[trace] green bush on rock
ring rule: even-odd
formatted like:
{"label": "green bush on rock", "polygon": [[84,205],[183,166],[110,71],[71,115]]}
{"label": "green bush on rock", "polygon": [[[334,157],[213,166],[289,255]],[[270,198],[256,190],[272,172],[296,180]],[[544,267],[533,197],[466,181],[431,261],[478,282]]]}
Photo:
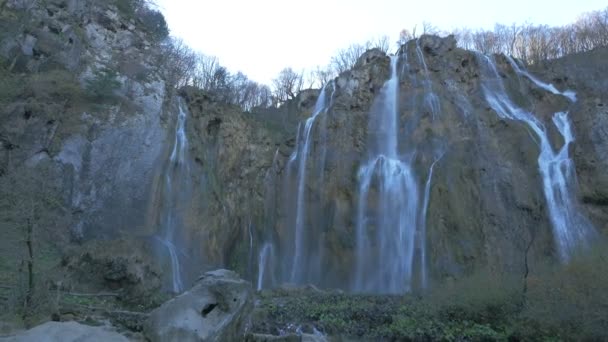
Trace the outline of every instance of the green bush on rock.
{"label": "green bush on rock", "polygon": [[116,91],[120,88],[121,84],[117,77],[117,71],[105,67],[95,70],[94,73],[93,78],[86,80],[86,90],[90,98],[97,101],[110,100],[116,99]]}

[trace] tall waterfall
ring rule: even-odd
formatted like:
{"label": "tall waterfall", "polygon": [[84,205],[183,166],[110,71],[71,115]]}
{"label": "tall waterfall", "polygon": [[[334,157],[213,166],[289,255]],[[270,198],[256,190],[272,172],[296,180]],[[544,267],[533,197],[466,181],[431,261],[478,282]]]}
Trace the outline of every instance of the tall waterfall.
{"label": "tall waterfall", "polygon": [[375,141],[371,142],[370,160],[359,169],[360,185],[356,233],[355,270],[354,290],[360,292],[389,293],[402,293],[410,290],[413,266],[419,202],[418,186],[411,164],[412,157],[400,156],[398,150],[398,107],[399,79],[397,71],[398,56],[391,56],[391,77],[384,85],[379,96],[375,101],[370,118],[370,130]]}
{"label": "tall waterfall", "polygon": [[180,228],[182,225],[182,216],[180,210],[189,191],[189,164],[187,158],[188,141],[185,130],[187,117],[187,113],[183,105],[180,100],[179,110],[176,127],[174,144],[165,170],[164,179],[164,186],[162,190],[161,223],[161,230],[159,234],[156,238],[166,250],[170,261],[171,271],[171,282],[170,287],[173,292],[178,293],[184,290],[184,281],[183,268],[180,259],[184,254],[180,249]]}
{"label": "tall waterfall", "polygon": [[321,91],[316,103],[314,110],[313,115],[305,121],[304,125],[299,125],[298,132],[297,145],[291,157],[287,166],[288,170],[293,170],[294,163],[297,163],[295,210],[294,252],[290,271],[289,282],[298,283],[305,281],[305,275],[308,268],[308,260],[305,230],[306,226],[307,209],[306,200],[307,162],[312,144],[312,136],[313,127],[318,117],[327,109],[326,96],[326,85]]}
{"label": "tall waterfall", "polygon": [[[553,229],[554,238],[560,258],[563,262],[567,262],[576,250],[587,245],[595,231],[593,226],[585,216],[578,211],[577,204],[574,197],[575,177],[574,164],[568,153],[569,145],[575,140],[567,112],[559,112],[554,114],[552,120],[558,131],[564,140],[562,147],[556,151],[551,145],[547,130],[544,124],[530,112],[516,106],[509,97],[506,91],[493,59],[486,56],[480,56],[480,62],[484,75],[482,88],[487,101],[501,118],[524,122],[539,138],[540,152],[538,160],[539,168],[543,181],[543,188]],[[573,92],[560,92],[552,86],[541,82],[526,71],[519,68],[515,62],[511,60],[511,64],[517,73],[525,76],[538,86],[555,94],[563,95],[574,101],[576,97]]]}

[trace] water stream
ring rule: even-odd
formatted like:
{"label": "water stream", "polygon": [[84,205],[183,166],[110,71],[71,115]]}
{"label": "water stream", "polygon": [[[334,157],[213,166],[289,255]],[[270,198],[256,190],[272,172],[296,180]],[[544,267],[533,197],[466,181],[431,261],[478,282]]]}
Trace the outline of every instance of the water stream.
{"label": "water stream", "polygon": [[[569,145],[575,140],[567,112],[558,112],[553,115],[552,121],[565,142],[557,151],[552,147],[546,127],[534,114],[519,107],[512,102],[507,93],[502,79],[492,58],[485,56],[480,56],[483,73],[483,90],[486,100],[501,118],[524,122],[536,135],[539,140],[540,154],[538,160],[539,170],[543,180],[543,189],[546,200],[556,246],[560,257],[563,262],[567,262],[578,248],[585,247],[589,242],[595,231],[588,219],[578,209],[574,194],[576,181],[575,176],[574,164],[569,155]],[[555,94],[563,95],[574,101],[576,97],[573,92],[560,92],[551,85],[543,83],[518,66],[514,61],[510,60],[512,66],[517,73],[526,76],[538,86]]]}

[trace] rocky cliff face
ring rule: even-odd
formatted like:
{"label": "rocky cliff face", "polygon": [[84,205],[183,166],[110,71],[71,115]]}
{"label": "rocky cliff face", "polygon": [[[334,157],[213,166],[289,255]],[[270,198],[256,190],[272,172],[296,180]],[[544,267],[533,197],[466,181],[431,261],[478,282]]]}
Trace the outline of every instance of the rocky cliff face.
{"label": "rocky cliff face", "polygon": [[[210,95],[190,87],[180,90],[186,118],[187,158],[187,196],[179,197],[179,205],[166,203],[167,193],[177,191],[166,178],[177,166],[171,156],[175,148],[180,100],[168,93],[155,59],[155,43],[115,6],[86,1],[13,1],[0,8],[3,28],[0,55],[13,91],[3,92],[0,125],[0,174],[17,168],[48,164],[63,177],[40,174],[59,186],[69,217],[69,231],[73,244],[92,239],[124,238],[109,251],[127,261],[131,246],[139,246],[138,264],[156,279],[160,272],[151,265],[154,253],[161,267],[175,269],[174,260],[179,260],[186,283],[203,270],[224,265],[247,275],[261,288],[285,282],[308,283],[352,290],[362,227],[372,236],[380,227],[381,179],[377,174],[362,202],[362,167],[376,156],[372,151],[385,134],[380,118],[387,80],[396,76],[398,86],[396,95],[397,159],[407,164],[415,193],[414,245],[410,248],[413,288],[424,286],[425,269],[431,282],[464,275],[486,267],[494,271],[523,272],[525,258],[532,269],[546,257],[559,257],[539,160],[542,145],[537,134],[523,121],[506,118],[488,101],[487,83],[501,83],[512,104],[533,114],[546,130],[550,147],[557,152],[565,145],[564,135],[553,122],[554,113],[567,112],[576,140],[563,151],[572,155],[578,182],[571,192],[576,208],[601,234],[607,230],[608,179],[603,172],[608,162],[607,75],[606,49],[560,59],[530,70],[542,81],[555,84],[555,92],[542,88],[504,56],[492,56],[498,79],[488,74],[488,58],[457,48],[454,39],[424,36],[401,47],[392,71],[391,58],[378,50],[367,51],[352,70],[343,73],[320,91],[305,91],[280,109],[254,109],[246,114],[239,108],[220,104]],[[168,206],[180,220],[171,263],[157,241],[163,230]],[[77,254],[67,265],[99,264],[107,269],[108,254],[82,261]],[[568,89],[577,92],[576,103],[559,93]]]}
{"label": "rocky cliff face", "polygon": [[[116,236],[119,232],[145,232],[149,186],[154,180],[157,165],[164,149],[166,119],[171,110],[164,83],[157,74],[149,53],[152,44],[141,31],[136,30],[134,23],[121,15],[116,7],[85,1],[8,1],[2,15],[18,22],[2,33],[1,55],[13,71],[48,79],[47,88],[19,94],[4,108],[0,131],[3,141],[3,164],[19,165],[25,161],[31,165],[50,159],[62,170],[65,178],[61,180],[75,220],[71,230],[75,239]],[[115,75],[116,87],[103,99],[89,92],[94,92],[93,85],[104,81],[96,71],[111,69]],[[69,82],[70,88],[61,93],[53,93],[53,87],[67,87]],[[3,20],[4,24],[11,25],[10,20]]]}
{"label": "rocky cliff face", "polygon": [[[65,286],[106,287],[110,283],[90,284],[81,275],[87,272],[97,273],[100,278],[114,283],[111,269],[129,266],[123,264],[133,256],[131,248],[141,248],[137,261],[154,276],[133,273],[121,278],[136,288],[144,282],[148,290],[157,291],[160,286],[158,265],[153,262],[154,243],[148,238],[159,232],[154,199],[155,188],[169,154],[178,112],[178,98],[170,95],[162,77],[162,66],[157,64],[158,44],[127,15],[112,3],[100,3],[96,1],[6,1],[1,6],[0,59],[3,79],[0,115],[0,173],[22,173],[24,168],[31,169],[43,184],[52,184],[60,190],[52,200],[61,205],[62,224],[54,226],[48,222],[40,222],[41,229],[60,250],[50,261],[58,263],[63,255],[72,254],[65,261],[74,275],[73,281]],[[114,251],[111,255],[88,253],[89,244],[79,247],[82,242],[99,240],[97,251]],[[13,264],[12,258],[21,258],[21,251],[5,258],[7,266]],[[8,233],[14,228],[9,221],[3,222],[2,229]],[[138,243],[111,242],[120,237],[127,240],[139,239]],[[16,189],[15,193],[30,197],[26,189]],[[5,243],[15,243],[10,234]],[[73,265],[79,265],[86,269],[73,269]],[[6,268],[7,276],[14,270]],[[81,248],[72,253],[72,247]]]}
{"label": "rocky cliff face", "polygon": [[[524,122],[502,118],[488,102],[483,89],[487,81],[485,57],[457,48],[453,39],[424,36],[403,46],[399,53],[398,134],[399,155],[411,159],[422,204],[426,182],[430,185],[426,221],[427,266],[432,280],[461,276],[482,268],[499,271],[524,273],[526,253],[531,269],[548,256],[557,259],[558,254],[538,160],[541,151],[538,138]],[[301,282],[311,282],[324,286],[351,287],[355,259],[357,214],[360,193],[358,171],[369,155],[370,137],[378,133],[370,122],[374,121],[372,104],[389,74],[389,57],[372,50],[362,57],[355,69],[339,76],[327,91],[333,93],[330,106],[313,128],[303,197],[306,210],[303,239],[306,261],[300,264]],[[497,70],[510,98],[519,107],[534,114],[547,129],[552,149],[559,150],[565,142],[552,121],[555,112],[568,112],[576,139],[571,147],[581,192],[572,191],[579,213],[590,218],[597,230],[606,231],[603,176],[601,172],[606,148],[604,120],[606,99],[602,92],[605,67],[599,59],[607,51],[598,50],[585,55],[569,57],[540,68],[539,76],[562,90],[571,89],[577,92],[578,101],[573,103],[565,96],[547,91],[519,73],[505,56],[494,56]],[[269,207],[278,208],[269,225],[277,259],[261,267],[271,267],[279,276],[274,281],[290,281],[293,273],[295,244],[294,228],[297,211],[295,183],[297,173],[278,168],[272,170],[279,188],[270,190],[278,199]],[[278,165],[288,165],[288,156],[279,155]],[[414,274],[413,283],[421,284],[419,268]],[[420,252],[418,246],[413,258],[420,260]],[[431,166],[434,170],[429,182]]]}

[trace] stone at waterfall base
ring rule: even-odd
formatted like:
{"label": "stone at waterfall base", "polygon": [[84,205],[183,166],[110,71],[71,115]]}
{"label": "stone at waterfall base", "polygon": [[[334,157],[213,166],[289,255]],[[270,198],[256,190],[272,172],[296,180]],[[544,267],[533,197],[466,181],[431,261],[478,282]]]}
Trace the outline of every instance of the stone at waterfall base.
{"label": "stone at waterfall base", "polygon": [[144,328],[145,334],[152,342],[169,341],[238,341],[243,339],[246,325],[249,321],[253,308],[253,292],[250,284],[231,271],[225,270],[217,270],[204,274],[190,290],[167,302],[152,312]]}

